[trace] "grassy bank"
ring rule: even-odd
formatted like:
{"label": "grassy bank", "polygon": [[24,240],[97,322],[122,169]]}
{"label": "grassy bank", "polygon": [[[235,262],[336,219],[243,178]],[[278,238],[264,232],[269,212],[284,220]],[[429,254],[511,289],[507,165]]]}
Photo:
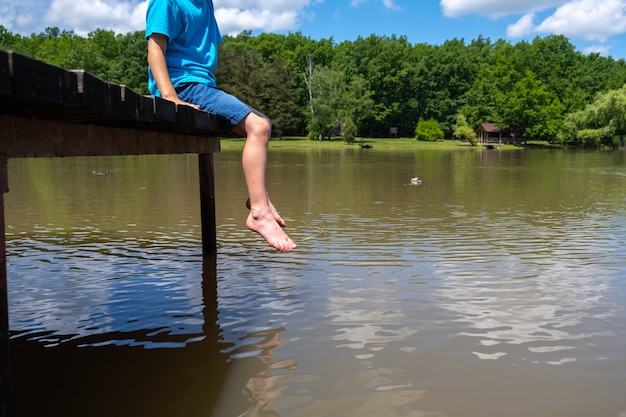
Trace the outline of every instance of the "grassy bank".
{"label": "grassy bank", "polygon": [[[374,149],[403,150],[428,149],[484,149],[487,147],[481,145],[473,147],[467,142],[452,140],[429,142],[418,141],[412,138],[365,138],[362,143],[368,145]],[[352,144],[348,144],[341,140],[323,141],[319,142],[300,137],[284,137],[282,140],[272,139],[269,146],[271,148],[319,148],[334,149],[359,148],[361,143],[359,140]],[[232,149],[243,148],[245,141],[242,139],[227,138],[221,140],[221,145],[222,149]],[[498,147],[500,149],[520,149],[520,146],[508,145],[503,145]]]}

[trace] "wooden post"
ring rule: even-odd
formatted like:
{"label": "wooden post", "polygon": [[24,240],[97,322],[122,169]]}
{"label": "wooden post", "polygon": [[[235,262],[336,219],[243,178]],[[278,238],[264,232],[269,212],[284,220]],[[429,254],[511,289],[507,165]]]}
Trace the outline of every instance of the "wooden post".
{"label": "wooden post", "polygon": [[198,154],[199,170],[200,198],[202,241],[203,253],[208,256],[217,252],[216,226],[215,196],[214,181],[214,158],[212,153],[207,154]]}
{"label": "wooden post", "polygon": [[4,194],[8,192],[8,183],[7,162],[7,158],[1,158],[0,161],[0,417],[9,417],[9,398],[10,375],[9,328],[8,294],[6,262],[6,243],[5,230],[4,207]]}

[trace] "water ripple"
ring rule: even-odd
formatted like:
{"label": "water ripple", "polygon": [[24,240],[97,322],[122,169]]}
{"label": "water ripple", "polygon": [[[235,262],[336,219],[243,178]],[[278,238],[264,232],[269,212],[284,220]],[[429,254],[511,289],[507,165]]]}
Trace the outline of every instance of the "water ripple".
{"label": "water ripple", "polygon": [[[202,333],[202,297],[200,284],[202,260],[197,254],[198,241],[186,242],[173,238],[154,241],[133,239],[108,240],[94,235],[67,233],[46,233],[42,235],[25,236],[9,239],[8,262],[13,274],[21,277],[9,280],[10,296],[11,328],[19,329],[18,336],[44,340],[49,346],[64,340],[114,332],[131,332],[146,329],[160,329],[150,334],[188,335],[193,339]],[[173,345],[187,342],[185,337]],[[180,260],[173,264],[172,259]]]}

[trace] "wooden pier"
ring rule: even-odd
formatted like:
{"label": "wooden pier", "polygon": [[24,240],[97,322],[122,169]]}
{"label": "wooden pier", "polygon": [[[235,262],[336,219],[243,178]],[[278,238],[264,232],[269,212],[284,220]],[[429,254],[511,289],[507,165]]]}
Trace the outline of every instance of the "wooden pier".
{"label": "wooden pier", "polygon": [[216,116],[152,96],[140,95],[124,86],[105,82],[84,71],[70,71],[9,51],[0,50],[0,417],[10,416],[9,399],[10,369],[4,205],[4,194],[9,192],[10,182],[7,171],[7,161],[11,158],[40,157],[105,156],[161,154],[197,154],[199,166],[201,223],[203,252],[210,255],[216,252],[216,238],[213,154],[219,152],[221,128]]}

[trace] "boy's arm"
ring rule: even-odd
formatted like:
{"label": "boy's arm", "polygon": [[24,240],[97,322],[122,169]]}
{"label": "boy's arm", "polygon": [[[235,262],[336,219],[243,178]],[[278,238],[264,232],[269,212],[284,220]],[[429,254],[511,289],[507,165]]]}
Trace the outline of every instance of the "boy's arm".
{"label": "boy's arm", "polygon": [[183,101],[179,99],[170,78],[166,62],[165,54],[167,49],[168,39],[165,35],[155,33],[150,36],[148,40],[148,62],[158,89],[162,98],[183,105],[187,105],[198,109],[198,106]]}

